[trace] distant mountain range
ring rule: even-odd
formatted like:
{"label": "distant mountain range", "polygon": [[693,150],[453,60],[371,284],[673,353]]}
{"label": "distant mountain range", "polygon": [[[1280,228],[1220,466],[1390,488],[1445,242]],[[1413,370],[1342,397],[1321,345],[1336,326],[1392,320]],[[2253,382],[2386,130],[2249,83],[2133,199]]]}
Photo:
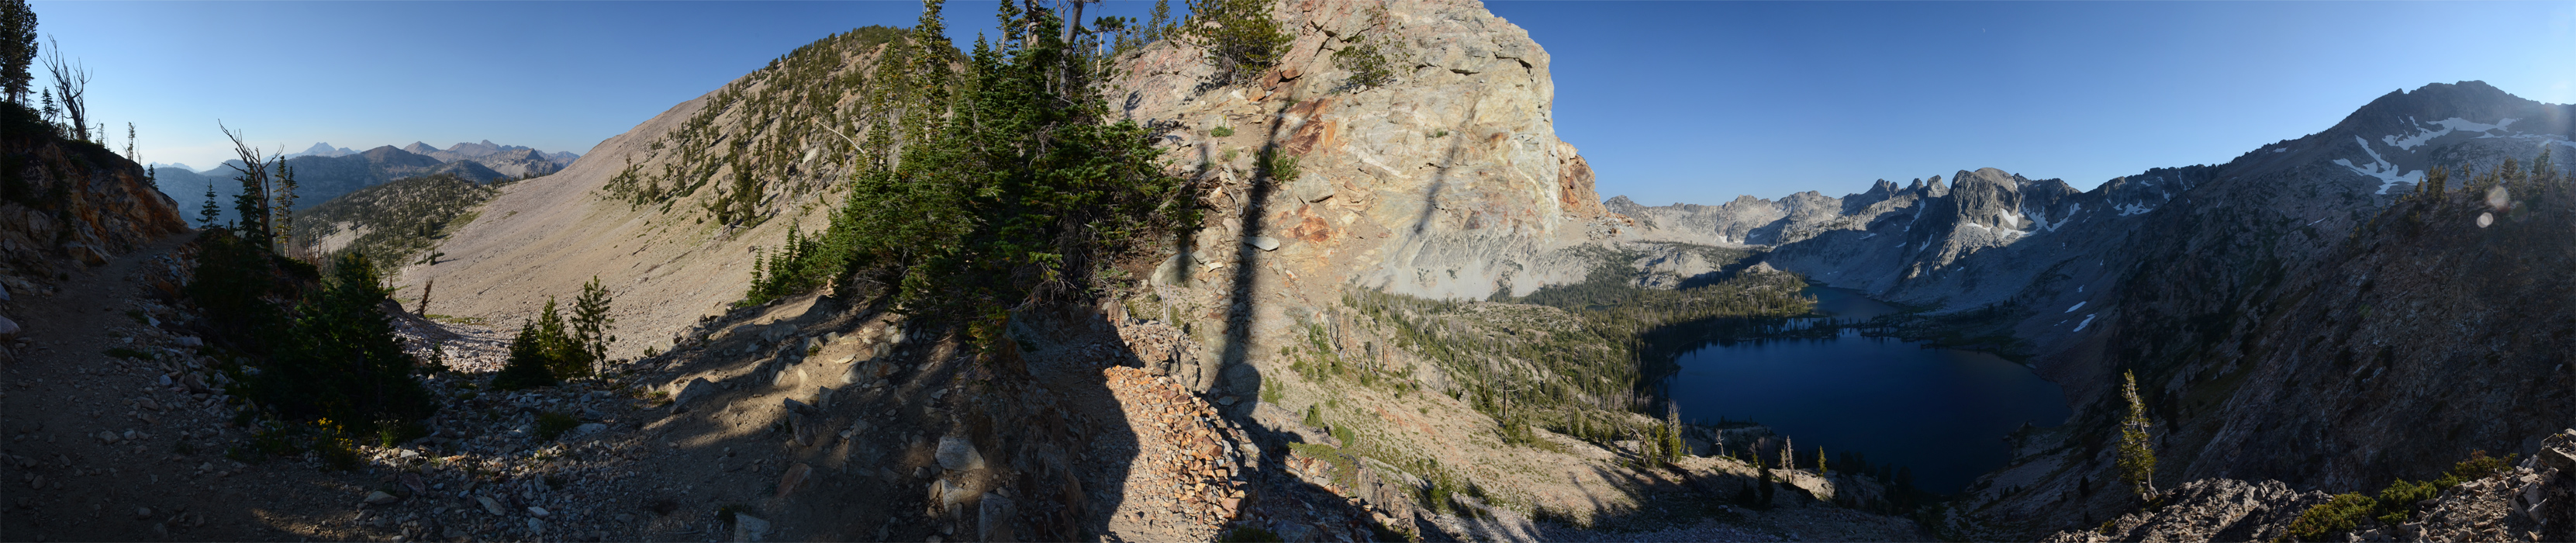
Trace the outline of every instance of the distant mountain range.
{"label": "distant mountain range", "polygon": [[301,152],[285,155],[289,158],[304,156],[336,157],[356,154],[358,152],[344,147],[336,148],[327,143],[316,143],[311,147]]}
{"label": "distant mountain range", "polygon": [[2054,466],[2016,474],[2009,485],[1978,483],[1958,508],[2026,525],[2078,529],[2132,509],[2134,496],[2083,490],[2116,478],[2110,462],[2097,457],[2119,405],[2117,383],[2132,372],[2156,411],[2160,482],[2218,479],[2275,480],[2301,487],[2357,488],[2401,477],[2424,479],[2471,449],[2525,451],[2576,415],[2565,340],[2576,335],[2576,310],[2564,303],[2576,252],[2566,249],[2565,187],[2453,174],[2436,194],[2418,194],[2433,168],[2469,168],[2484,177],[2545,167],[2567,175],[2576,149],[2576,106],[2528,101],[2476,80],[2388,93],[2321,132],[2258,147],[2226,163],[2153,169],[2080,191],[2057,179],[2033,179],[1989,167],[1900,184],[1884,180],[1840,198],[1807,191],[1776,200],[1745,197],[1720,205],[1643,206],[1621,196],[1604,207],[1634,221],[1633,240],[1767,248],[1764,264],[1944,315],[1934,332],[1959,345],[2026,355],[2034,372],[2063,386],[2076,413],[2073,429],[2020,443],[2014,466]]}
{"label": "distant mountain range", "polygon": [[[293,168],[298,182],[296,207],[303,210],[356,190],[398,179],[445,173],[479,183],[547,175],[573,163],[580,155],[568,152],[549,153],[523,146],[499,145],[487,140],[477,143],[458,143],[443,151],[418,141],[405,147],[381,146],[360,152],[319,142],[303,151],[285,155],[285,163]],[[241,191],[232,178],[240,160],[229,160],[207,170],[193,170],[182,164],[166,164],[157,171],[157,181],[164,193],[181,202],[193,222],[209,186],[213,187],[222,221],[232,220],[232,198]]]}

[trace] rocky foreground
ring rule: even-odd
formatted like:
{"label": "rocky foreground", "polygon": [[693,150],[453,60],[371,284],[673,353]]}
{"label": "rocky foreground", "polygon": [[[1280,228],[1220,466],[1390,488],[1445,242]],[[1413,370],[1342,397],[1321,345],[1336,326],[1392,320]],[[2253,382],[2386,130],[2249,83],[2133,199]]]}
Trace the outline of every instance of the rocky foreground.
{"label": "rocky foreground", "polygon": [[[2329,541],[2576,541],[2576,430],[2568,430],[2545,439],[2539,452],[2504,473],[2467,481],[2417,505],[2418,512],[2404,522],[2391,525],[2371,525],[2345,533],[2328,534]],[[2121,516],[2095,530],[2060,532],[2047,540],[2058,542],[2151,541],[2280,541],[2289,537],[2291,524],[2312,507],[2328,502],[2332,496],[2318,491],[2297,492],[2277,481],[2249,482],[2229,479],[2210,479],[2191,482],[2164,495],[2162,507]]]}

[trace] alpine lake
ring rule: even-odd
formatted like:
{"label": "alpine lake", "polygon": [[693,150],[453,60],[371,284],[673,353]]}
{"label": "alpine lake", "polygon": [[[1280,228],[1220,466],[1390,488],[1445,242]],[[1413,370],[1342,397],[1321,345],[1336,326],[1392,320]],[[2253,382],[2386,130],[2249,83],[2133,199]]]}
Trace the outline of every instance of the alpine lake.
{"label": "alpine lake", "polygon": [[[1803,293],[1816,298],[1819,317],[1790,319],[1756,327],[1771,330],[1743,340],[1744,334],[1664,333],[1655,349],[1674,353],[1673,366],[1660,383],[1683,421],[1724,426],[1758,422],[1791,442],[1800,467],[1812,467],[1819,446],[1831,459],[1858,452],[1872,466],[1899,466],[1909,471],[1914,488],[1942,495],[1958,492],[1983,473],[2002,467],[2010,459],[2006,436],[2026,425],[2060,426],[2070,414],[2060,387],[2037,376],[2027,367],[1986,352],[1926,347],[1926,343],[1867,334],[1859,323],[1901,310],[1851,290],[1810,286]],[[1726,448],[1742,454],[1744,444],[1728,443]]]}

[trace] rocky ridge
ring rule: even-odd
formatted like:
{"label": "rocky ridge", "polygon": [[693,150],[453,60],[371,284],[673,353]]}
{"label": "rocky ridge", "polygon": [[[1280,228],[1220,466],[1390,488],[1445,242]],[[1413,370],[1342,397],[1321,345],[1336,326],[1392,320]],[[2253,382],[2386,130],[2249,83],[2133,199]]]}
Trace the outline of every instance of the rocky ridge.
{"label": "rocky ridge", "polygon": [[[2548,435],[2538,453],[2502,473],[2464,482],[2416,505],[2419,510],[2397,524],[2368,526],[2346,533],[2327,535],[2342,541],[2564,541],[2576,536],[2576,429]],[[2149,541],[2279,541],[2288,536],[2291,524],[2310,508],[2329,501],[2324,492],[2295,492],[2276,480],[2253,483],[2231,479],[2204,479],[2189,483],[2164,495],[2162,508],[2123,515],[2094,530],[2058,532],[2047,539],[2058,542]]]}

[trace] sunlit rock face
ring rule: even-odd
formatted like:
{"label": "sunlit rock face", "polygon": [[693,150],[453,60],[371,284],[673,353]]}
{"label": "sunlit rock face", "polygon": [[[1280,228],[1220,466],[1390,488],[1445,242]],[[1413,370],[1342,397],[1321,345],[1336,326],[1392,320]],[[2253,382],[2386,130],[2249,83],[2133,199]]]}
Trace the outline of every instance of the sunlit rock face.
{"label": "sunlit rock face", "polygon": [[156,189],[141,166],[96,145],[64,142],[45,135],[29,133],[0,136],[0,156],[10,157],[9,195],[0,201],[0,267],[13,287],[25,290],[82,267],[106,264],[108,259],[156,239],[188,231],[173,199]]}
{"label": "sunlit rock face", "polygon": [[[1553,133],[1549,57],[1524,31],[1469,1],[1371,3],[1311,0],[1281,3],[1274,16],[1295,36],[1278,67],[1245,86],[1204,88],[1212,70],[1199,50],[1160,42],[1125,62],[1129,75],[1116,83],[1112,103],[1139,120],[1178,123],[1167,140],[1181,165],[1210,164],[1220,218],[1194,241],[1193,257],[1231,261],[1239,239],[1264,236],[1282,241],[1274,264],[1294,275],[1332,284],[1348,282],[1398,293],[1445,298],[1485,298],[1500,290],[1522,295],[1543,285],[1580,279],[1589,264],[1556,252],[1604,235],[1619,225],[1600,205],[1589,164]],[[1337,50],[1375,42],[1396,71],[1395,82],[1379,87],[1350,87],[1350,72],[1334,61]],[[1264,148],[1298,158],[1298,178],[1269,186],[1253,181]]]}

